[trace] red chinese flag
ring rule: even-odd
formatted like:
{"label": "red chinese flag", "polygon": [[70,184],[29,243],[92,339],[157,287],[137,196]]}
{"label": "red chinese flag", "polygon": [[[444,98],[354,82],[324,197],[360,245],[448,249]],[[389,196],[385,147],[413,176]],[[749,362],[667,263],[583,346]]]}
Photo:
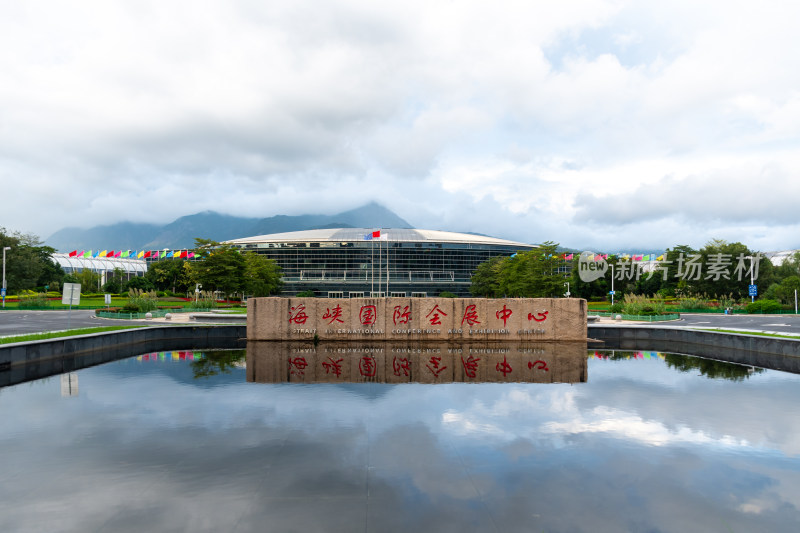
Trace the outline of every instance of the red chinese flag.
{"label": "red chinese flag", "polygon": [[375,238],[379,238],[380,236],[380,230],[376,231],[373,231],[372,233],[372,237]]}
{"label": "red chinese flag", "polygon": [[187,250],[183,250],[182,252],[181,250],[179,257],[182,258],[187,258],[188,256],[188,252]]}
{"label": "red chinese flag", "polygon": [[151,255],[151,251],[146,251],[144,255],[144,258],[149,258]]}
{"label": "red chinese flag", "polygon": [[74,251],[73,251],[69,253],[69,257],[75,257],[77,254],[77,250],[76,250]]}

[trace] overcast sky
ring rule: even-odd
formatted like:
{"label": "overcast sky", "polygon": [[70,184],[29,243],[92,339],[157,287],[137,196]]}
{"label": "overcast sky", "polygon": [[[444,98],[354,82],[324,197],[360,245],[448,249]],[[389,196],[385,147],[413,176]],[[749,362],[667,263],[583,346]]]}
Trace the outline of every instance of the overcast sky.
{"label": "overcast sky", "polygon": [[338,212],[376,200],[420,228],[478,232],[529,242],[552,240],[570,247],[607,250],[705,244],[712,237],[741,242],[763,251],[800,247],[800,149],[800,40],[797,36],[800,3],[789,1],[545,1],[441,2],[407,0],[177,1],[161,2],[0,0],[0,180],[2,187],[0,226],[45,237],[67,225],[87,227],[126,220],[161,223],[204,210],[247,216]]}

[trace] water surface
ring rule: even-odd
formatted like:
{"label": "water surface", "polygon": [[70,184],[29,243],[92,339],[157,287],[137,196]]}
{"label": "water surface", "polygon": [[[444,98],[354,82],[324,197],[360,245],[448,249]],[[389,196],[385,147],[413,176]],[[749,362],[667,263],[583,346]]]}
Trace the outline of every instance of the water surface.
{"label": "water surface", "polygon": [[[0,531],[527,531],[601,532],[636,531],[796,531],[800,520],[800,376],[653,352],[583,352],[587,377],[567,383],[289,383],[248,381],[244,352],[165,352],[136,357],[0,390]],[[486,354],[490,371],[501,356]]]}

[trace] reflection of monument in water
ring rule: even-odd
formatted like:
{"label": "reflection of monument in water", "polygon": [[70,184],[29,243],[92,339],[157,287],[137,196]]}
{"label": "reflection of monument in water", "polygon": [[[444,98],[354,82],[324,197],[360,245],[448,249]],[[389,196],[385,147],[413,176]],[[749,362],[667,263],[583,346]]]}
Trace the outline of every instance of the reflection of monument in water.
{"label": "reflection of monument in water", "polygon": [[390,342],[356,343],[325,342],[321,343],[250,341],[247,346],[247,378],[249,382],[272,383],[292,382],[303,383],[375,382],[380,383],[469,383],[492,382],[568,383],[587,382],[587,343],[402,343]]}
{"label": "reflection of monument in water", "polygon": [[253,298],[248,301],[247,338],[247,379],[256,382],[380,382],[391,383],[514,382],[585,382],[587,378],[587,307],[584,299],[394,298],[347,299],[315,298]]}

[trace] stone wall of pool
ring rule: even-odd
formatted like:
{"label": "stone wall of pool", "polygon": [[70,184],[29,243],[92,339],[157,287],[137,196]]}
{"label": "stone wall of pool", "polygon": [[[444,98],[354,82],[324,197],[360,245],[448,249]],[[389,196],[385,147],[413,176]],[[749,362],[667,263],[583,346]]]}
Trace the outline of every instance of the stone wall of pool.
{"label": "stone wall of pool", "polygon": [[702,331],[675,327],[648,325],[623,325],[589,324],[588,333],[590,345],[609,349],[630,350],[648,350],[687,354],[753,366],[795,373],[800,373],[800,339],[794,339],[710,331]]}
{"label": "stone wall of pool", "polygon": [[149,327],[35,341],[6,344],[0,346],[0,387],[26,381],[26,375],[40,377],[58,374],[149,352],[166,350],[223,349],[244,349],[246,345],[246,327],[242,325],[226,325],[222,326],[181,326]]}

